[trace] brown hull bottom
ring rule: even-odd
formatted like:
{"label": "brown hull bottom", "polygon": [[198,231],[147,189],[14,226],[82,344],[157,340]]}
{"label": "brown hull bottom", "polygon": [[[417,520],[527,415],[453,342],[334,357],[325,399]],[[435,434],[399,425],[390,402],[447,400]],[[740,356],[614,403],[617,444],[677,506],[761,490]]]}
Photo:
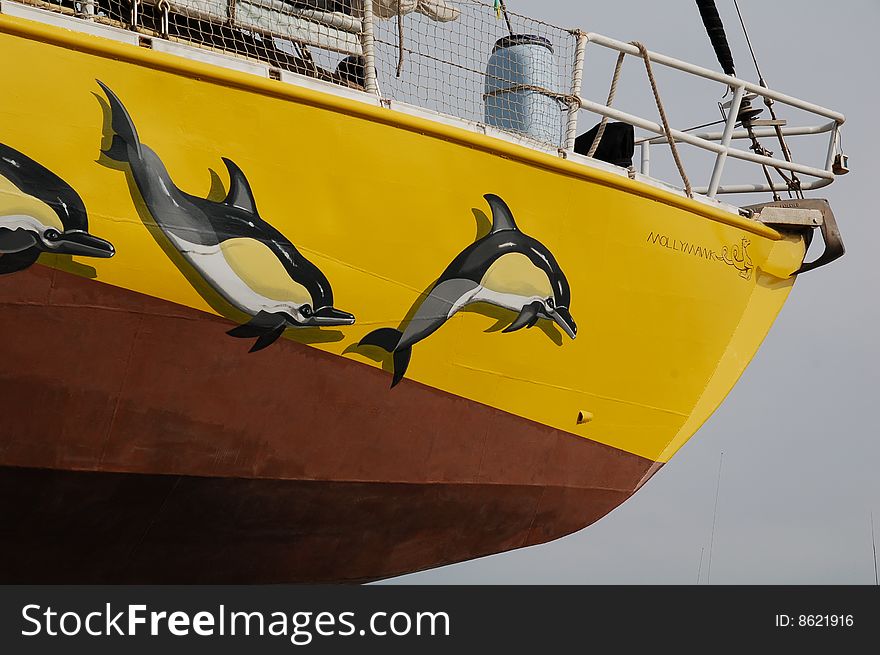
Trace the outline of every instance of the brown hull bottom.
{"label": "brown hull bottom", "polygon": [[[610,491],[494,485],[396,484],[254,480],[76,472],[36,469],[4,469],[0,475],[0,557],[3,583],[198,583],[353,582],[385,577],[541,542],[575,530],[607,513],[625,499],[625,494]],[[548,522],[537,512],[543,506]]]}
{"label": "brown hull bottom", "polygon": [[0,582],[321,582],[377,579],[549,541],[593,523],[629,497],[659,467],[655,462],[407,380],[389,392],[389,375],[382,370],[287,339],[251,356],[245,343],[224,334],[231,324],[222,318],[38,265],[0,278],[0,573]]}

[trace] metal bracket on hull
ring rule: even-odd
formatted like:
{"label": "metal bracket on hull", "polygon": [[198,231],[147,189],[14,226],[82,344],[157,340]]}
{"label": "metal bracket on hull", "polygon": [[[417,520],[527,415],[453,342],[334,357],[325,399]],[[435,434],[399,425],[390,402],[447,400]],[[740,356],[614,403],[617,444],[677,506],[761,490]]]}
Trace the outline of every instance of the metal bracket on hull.
{"label": "metal bracket on hull", "polygon": [[826,249],[818,258],[811,262],[804,262],[794,276],[823,266],[843,256],[845,249],[837,223],[829,203],[826,199],[790,199],[753,205],[744,208],[756,212],[755,218],[765,224],[790,232],[804,233],[807,248],[809,248],[814,228],[819,227]]}

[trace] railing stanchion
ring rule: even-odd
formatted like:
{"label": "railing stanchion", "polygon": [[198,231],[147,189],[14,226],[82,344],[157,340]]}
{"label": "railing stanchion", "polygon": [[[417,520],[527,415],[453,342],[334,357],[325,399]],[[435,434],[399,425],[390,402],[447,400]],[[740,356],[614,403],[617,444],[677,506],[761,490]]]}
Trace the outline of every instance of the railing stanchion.
{"label": "railing stanchion", "polygon": [[576,42],[574,66],[572,71],[571,100],[571,104],[568,111],[564,148],[569,151],[573,150],[577,134],[578,117],[580,109],[580,104],[579,100],[581,92],[585,55],[585,51],[588,40],[585,33],[577,29],[576,36]]}
{"label": "railing stanchion", "polygon": [[[518,83],[507,91],[538,93],[553,99],[556,134],[537,137],[543,151],[555,140],[553,151],[564,159],[575,150],[580,109],[602,116],[597,143],[610,119],[656,135],[640,139],[640,173],[645,179],[651,175],[651,145],[668,144],[677,163],[687,195],[692,197],[690,184],[677,153],[676,143],[684,143],[714,154],[714,166],[707,185],[692,190],[712,198],[729,193],[756,193],[791,190],[791,179],[783,171],[809,176],[815,179],[797,183],[798,191],[823,188],[850,170],[842,148],[843,114],[736,77],[647,50],[638,42],[625,43],[592,32],[548,26],[558,43],[567,45],[565,59],[571,58],[570,90],[564,93],[564,79],[555,78],[545,86]],[[349,11],[315,13],[304,5],[316,4],[287,1],[263,9],[296,22],[279,26],[256,24],[254,16],[237,15],[239,0],[214,0],[207,6],[187,14],[194,23],[191,31],[203,34],[178,34],[179,40],[197,47],[208,47],[275,63],[273,39],[297,46],[301,58],[312,66],[305,74],[346,86],[352,77],[380,106],[391,107],[391,97],[383,98],[377,75],[377,48],[382,46],[383,31],[374,14],[374,0],[345,0],[355,8]],[[733,95],[723,130],[700,131],[695,127],[681,132],[668,123],[651,66],[660,65],[695,77],[720,83]],[[442,78],[443,66],[464,70],[483,79],[488,73],[443,58],[440,48],[435,53],[411,52],[436,62],[436,71],[412,80],[419,97],[407,111],[422,109],[432,112],[425,118],[487,133],[483,123],[474,123],[469,107],[456,104],[461,93],[472,99],[473,88],[457,83],[467,74],[454,71]],[[135,32],[154,31],[167,38],[170,30],[170,11],[184,0],[131,0],[109,14],[99,0],[76,0],[72,11],[76,20],[101,20]],[[627,54],[643,58],[662,124],[612,107],[622,61]],[[756,145],[755,138],[826,134],[830,132],[823,168],[793,161],[786,150],[784,160]],[[586,47],[588,43],[620,53],[608,98],[603,104],[589,100],[583,92]],[[753,121],[737,129],[736,124],[746,98],[763,97],[767,105],[777,102],[831,120],[821,124],[788,126],[786,120]],[[721,184],[728,157],[777,170],[786,183],[767,182],[754,184]],[[322,70],[311,61],[306,45],[347,56],[335,73]],[[245,40],[205,38],[204,30],[219,28],[244,31]],[[70,3],[52,0],[52,4],[43,3],[49,11],[71,14]],[[435,94],[451,93],[442,111],[431,111]],[[252,51],[251,36],[269,44],[265,55]],[[740,139],[752,139],[754,150],[732,147],[731,142]],[[154,40],[143,34],[135,39],[141,47],[151,48]],[[278,68],[269,69],[271,79],[280,79]],[[465,34],[465,38],[481,40],[486,34]],[[513,127],[499,125],[501,132],[517,132]],[[627,161],[630,178],[636,178],[631,162]],[[145,25],[142,16],[145,6],[149,9]],[[434,88],[433,80],[442,81],[445,86]],[[536,148],[537,144],[527,141],[521,145]],[[218,60],[217,66],[236,67]],[[402,104],[406,92],[398,90]],[[19,0],[32,5],[36,0]],[[569,52],[573,38],[574,52]]]}
{"label": "railing stanchion", "polygon": [[839,133],[840,123],[835,122],[831,132],[825,165],[825,170],[829,171],[833,171],[833,164]]}
{"label": "railing stanchion", "polygon": [[[809,102],[803,101],[768,88],[731,76],[685,62],[659,53],[648,52],[653,63],[676,69],[703,78],[720,82],[732,88],[743,85],[747,91],[805,111],[829,118],[842,124],[845,120],[844,115]],[[640,52],[635,46],[625,43],[594,33],[588,33],[587,38],[592,43],[629,54],[639,56]]]}
{"label": "railing stanchion", "polygon": [[373,4],[372,0],[363,0],[362,4],[363,10],[361,40],[364,62],[365,90],[369,93],[378,95],[378,87],[376,77],[374,42],[374,23]]}
{"label": "railing stanchion", "polygon": [[731,140],[738,117],[739,112],[745,89],[743,86],[737,86],[734,91],[734,95],[730,107],[721,142],[723,149],[717,154],[714,167],[708,188],[708,196],[714,198],[718,190],[724,166],[730,147]]}

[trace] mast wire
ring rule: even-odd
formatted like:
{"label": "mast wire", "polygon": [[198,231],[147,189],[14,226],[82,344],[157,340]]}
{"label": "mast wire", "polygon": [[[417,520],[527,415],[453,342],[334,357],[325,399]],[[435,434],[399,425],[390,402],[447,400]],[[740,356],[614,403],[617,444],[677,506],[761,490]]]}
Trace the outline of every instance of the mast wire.
{"label": "mast wire", "polygon": [[[740,22],[747,45],[759,79],[759,84],[764,88],[769,88],[763,76],[742,14],[737,0],[732,0]],[[774,167],[776,171],[783,179],[788,187],[789,196],[795,195],[796,197],[803,198],[803,194],[800,180],[796,173],[792,171],[790,179],[781,169]],[[780,126],[776,124],[774,129],[784,157],[789,163],[793,160]],[[764,97],[764,103],[768,109],[772,120],[776,122],[777,118],[772,99]],[[754,136],[750,125],[744,125],[749,131],[753,144],[753,151],[758,152],[755,148],[759,143]],[[764,171],[770,185],[772,186],[766,166],[764,166]],[[774,200],[780,200],[778,195],[774,190],[773,194]]]}
{"label": "mast wire", "polygon": [[499,5],[507,26],[510,35],[513,36],[514,32],[512,26],[504,0],[499,0]]}
{"label": "mast wire", "polygon": [[760,85],[766,88],[766,85],[757,60],[744,20],[738,4],[738,0],[733,0],[736,11],[743,30],[744,35],[758,76]]}
{"label": "mast wire", "polygon": [[873,512],[871,512],[871,527],[872,545],[874,564],[875,586],[880,585],[880,581],[878,581],[878,568],[875,535],[873,517]]}
{"label": "mast wire", "polygon": [[711,584],[711,569],[714,539],[715,530],[717,515],[717,509],[720,486],[721,474],[723,462],[723,451],[721,451],[717,479],[715,499],[713,513],[713,520],[709,548],[707,572],[707,584]]}

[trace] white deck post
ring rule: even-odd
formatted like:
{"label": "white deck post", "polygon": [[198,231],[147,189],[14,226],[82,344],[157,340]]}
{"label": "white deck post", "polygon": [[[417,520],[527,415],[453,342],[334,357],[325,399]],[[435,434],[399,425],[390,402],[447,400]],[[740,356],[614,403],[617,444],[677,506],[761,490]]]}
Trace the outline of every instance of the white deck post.
{"label": "white deck post", "polygon": [[826,157],[825,168],[828,172],[833,170],[833,163],[837,147],[837,141],[838,143],[840,123],[835,122],[830,134],[829,144]]}
{"label": "white deck post", "polygon": [[364,61],[365,89],[368,93],[378,95],[378,87],[376,77],[374,45],[374,23],[373,4],[372,0],[362,0],[363,11],[361,39]]}
{"label": "white deck post", "polygon": [[587,43],[587,36],[579,29],[576,33],[576,39],[575,58],[572,79],[571,94],[573,102],[568,111],[564,149],[569,151],[573,150],[577,134],[577,130],[578,116],[580,108],[580,100],[585,54],[585,50]]}
{"label": "white deck post", "polygon": [[650,140],[645,140],[640,143],[641,155],[640,173],[645,176],[650,176]]}
{"label": "white deck post", "polygon": [[742,100],[745,90],[744,86],[737,86],[734,91],[734,96],[731,103],[721,142],[724,149],[717,154],[714,167],[708,188],[708,197],[713,198],[717,194],[726,158],[729,151],[732,137],[737,120]]}

